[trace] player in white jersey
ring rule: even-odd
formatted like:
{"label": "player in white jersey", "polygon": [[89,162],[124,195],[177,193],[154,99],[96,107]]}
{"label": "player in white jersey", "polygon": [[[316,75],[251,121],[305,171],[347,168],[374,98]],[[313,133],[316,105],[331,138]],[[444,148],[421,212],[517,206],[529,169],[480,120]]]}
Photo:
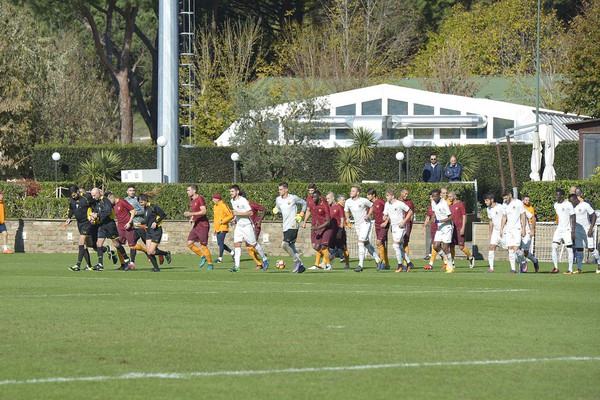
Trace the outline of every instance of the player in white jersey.
{"label": "player in white jersey", "polygon": [[503,206],[495,202],[494,195],[489,192],[484,195],[484,201],[487,207],[487,214],[489,221],[490,243],[488,255],[489,270],[485,273],[493,273],[494,269],[495,251],[502,241],[500,232],[503,213]]}
{"label": "player in white jersey", "polygon": [[402,271],[403,267],[403,260],[407,261],[407,267],[406,271],[408,272],[412,269],[413,265],[401,243],[403,244],[404,238],[406,231],[406,226],[407,222],[411,221],[413,213],[409,206],[404,203],[403,201],[396,199],[396,190],[390,189],[386,191],[386,203],[383,212],[383,220],[382,227],[387,226],[388,220],[390,225],[393,239],[393,247],[395,251],[398,263],[397,270],[395,271]]}
{"label": "player in white jersey", "polygon": [[[273,211],[274,214],[281,213],[283,218],[282,225],[284,237],[281,246],[290,256],[294,261],[293,273],[301,273],[306,270],[302,263],[299,253],[295,247],[298,231],[298,221],[303,217],[307,207],[306,201],[295,195],[289,193],[288,184],[284,182],[278,185],[279,195],[275,200],[276,206]],[[298,206],[302,208],[298,215]]]}
{"label": "player in white jersey", "polygon": [[[521,245],[521,249],[525,257],[533,262],[534,266],[534,271],[537,273],[539,270],[539,261],[532,252],[533,241],[535,236],[536,219],[535,210],[530,202],[530,196],[524,195],[522,199],[526,214],[527,219],[526,224],[526,235],[522,239]],[[527,272],[527,265],[526,260],[522,267],[522,272]]]}
{"label": "player in white jersey", "polygon": [[450,244],[452,241],[452,234],[453,230],[452,215],[447,201],[441,198],[441,193],[440,189],[433,189],[430,193],[432,211],[435,216],[435,221],[438,225],[438,229],[433,240],[433,248],[439,255],[447,260],[447,264],[445,273],[455,273],[454,262],[450,250]]}
{"label": "player in white jersey", "polygon": [[588,202],[582,201],[579,200],[577,194],[571,194],[569,197],[569,201],[573,205],[575,213],[575,241],[574,243],[576,251],[577,269],[574,273],[576,274],[582,272],[582,265],[584,254],[584,249],[587,248],[594,258],[597,265],[596,273],[600,273],[600,254],[596,248],[593,236],[593,231],[597,217],[595,211]]}
{"label": "player in white jersey", "polygon": [[571,274],[574,259],[573,244],[575,237],[575,213],[572,204],[565,199],[565,190],[558,188],[556,191],[556,200],[554,207],[557,217],[557,227],[553,235],[552,248],[552,256],[554,268],[550,273],[558,273],[558,247],[562,242],[567,248],[567,254],[569,269],[564,274]]}
{"label": "player in white jersey", "polygon": [[234,243],[234,258],[235,266],[229,269],[230,272],[240,272],[241,245],[244,240],[247,244],[247,247],[254,247],[258,252],[262,258],[264,271],[268,270],[268,259],[261,246],[257,241],[254,230],[254,226],[250,217],[253,213],[252,209],[247,199],[240,195],[240,189],[238,185],[232,185],[230,188],[232,211],[235,218]]}
{"label": "player in white jersey", "polygon": [[363,265],[366,248],[374,257],[378,267],[381,261],[369,241],[371,227],[371,223],[370,219],[373,212],[373,204],[366,198],[359,197],[361,188],[358,186],[352,186],[350,193],[350,198],[346,200],[344,208],[346,221],[350,221],[350,212],[352,214],[358,239],[359,265],[353,270],[360,273],[363,269]]}
{"label": "player in white jersey", "polygon": [[562,241],[567,248],[568,270],[565,274],[572,274],[573,258],[573,242],[575,238],[575,212],[572,204],[565,199],[565,190],[558,188],[556,191],[556,200],[554,207],[558,220],[558,224],[553,236],[552,245],[552,257],[554,268],[550,273],[554,274],[559,272],[558,265],[558,248]]}
{"label": "player in white jersey", "polygon": [[512,192],[509,188],[503,191],[503,215],[500,230],[501,237],[504,241],[508,249],[510,266],[511,270],[507,273],[512,274],[516,274],[516,261],[521,265],[525,262],[525,258],[520,248],[522,238],[525,234],[526,228],[525,229],[526,221],[525,210],[522,201],[518,199],[513,199]]}

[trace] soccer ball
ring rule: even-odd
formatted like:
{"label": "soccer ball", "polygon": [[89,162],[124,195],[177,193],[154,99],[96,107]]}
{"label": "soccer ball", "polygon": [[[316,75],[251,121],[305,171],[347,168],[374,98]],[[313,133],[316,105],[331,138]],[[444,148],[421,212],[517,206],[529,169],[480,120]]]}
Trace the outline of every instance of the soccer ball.
{"label": "soccer ball", "polygon": [[93,225],[97,224],[100,221],[98,217],[96,216],[95,218],[93,214],[90,214],[88,217],[88,221]]}
{"label": "soccer ball", "polygon": [[285,261],[280,259],[276,261],[276,268],[279,269],[284,269],[286,265]]}

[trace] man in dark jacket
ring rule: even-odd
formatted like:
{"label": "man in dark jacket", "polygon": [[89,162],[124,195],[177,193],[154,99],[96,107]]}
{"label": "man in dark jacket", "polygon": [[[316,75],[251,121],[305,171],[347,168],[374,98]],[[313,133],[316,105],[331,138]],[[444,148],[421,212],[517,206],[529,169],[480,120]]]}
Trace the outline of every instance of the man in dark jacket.
{"label": "man in dark jacket", "polygon": [[426,164],[423,171],[423,182],[443,182],[443,170],[442,166],[437,163],[437,157],[434,153],[430,157],[430,163]]}

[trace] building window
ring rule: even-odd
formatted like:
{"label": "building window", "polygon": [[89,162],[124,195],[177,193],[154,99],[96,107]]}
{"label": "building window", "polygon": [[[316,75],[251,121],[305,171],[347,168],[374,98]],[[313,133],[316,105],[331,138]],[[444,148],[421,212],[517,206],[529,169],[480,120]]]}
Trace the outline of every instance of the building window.
{"label": "building window", "polygon": [[349,115],[353,116],[356,115],[356,104],[349,104],[351,105],[346,105],[338,107],[336,107],[336,115],[340,116],[343,115]]}
{"label": "building window", "polygon": [[[487,125],[486,127],[480,128],[474,128],[466,129],[466,138],[469,139],[487,139]],[[478,115],[480,114],[471,113],[467,113],[467,115]]]}
{"label": "building window", "polygon": [[350,139],[351,129],[335,129],[335,136],[336,140],[341,140]]}
{"label": "building window", "polygon": [[[420,128],[418,129],[413,129],[414,139],[434,139],[434,129],[430,128]],[[434,107],[432,106],[425,105],[414,103],[414,115],[434,115]]]}
{"label": "building window", "polygon": [[[440,139],[460,139],[460,128],[440,128]],[[450,109],[440,108],[440,115],[460,115],[460,111]]]}
{"label": "building window", "polygon": [[382,100],[380,99],[375,99],[377,100],[365,101],[367,102],[362,102],[362,108],[361,115],[382,115]]}
{"label": "building window", "polygon": [[387,139],[390,140],[396,140],[401,139],[407,136],[408,134],[408,129],[388,129],[387,132]]}
{"label": "building window", "polygon": [[514,127],[514,121],[512,120],[505,119],[493,117],[493,137],[496,138],[504,137],[505,135],[505,129],[515,128]]}
{"label": "building window", "polygon": [[404,101],[395,100],[391,99],[388,99],[388,115],[408,115],[408,103]]}

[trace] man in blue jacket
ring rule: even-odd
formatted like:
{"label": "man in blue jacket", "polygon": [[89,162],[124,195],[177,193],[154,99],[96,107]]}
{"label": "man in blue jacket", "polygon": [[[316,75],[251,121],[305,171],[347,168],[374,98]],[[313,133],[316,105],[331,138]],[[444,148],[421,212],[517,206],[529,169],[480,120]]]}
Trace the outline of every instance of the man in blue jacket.
{"label": "man in blue jacket", "polygon": [[437,157],[434,153],[430,157],[430,163],[426,164],[423,171],[423,182],[443,182],[443,171],[442,166],[437,163]]}
{"label": "man in blue jacket", "polygon": [[445,169],[444,174],[448,182],[457,182],[461,181],[462,169],[462,165],[458,163],[456,158],[453,154],[450,159],[450,164],[447,165]]}

